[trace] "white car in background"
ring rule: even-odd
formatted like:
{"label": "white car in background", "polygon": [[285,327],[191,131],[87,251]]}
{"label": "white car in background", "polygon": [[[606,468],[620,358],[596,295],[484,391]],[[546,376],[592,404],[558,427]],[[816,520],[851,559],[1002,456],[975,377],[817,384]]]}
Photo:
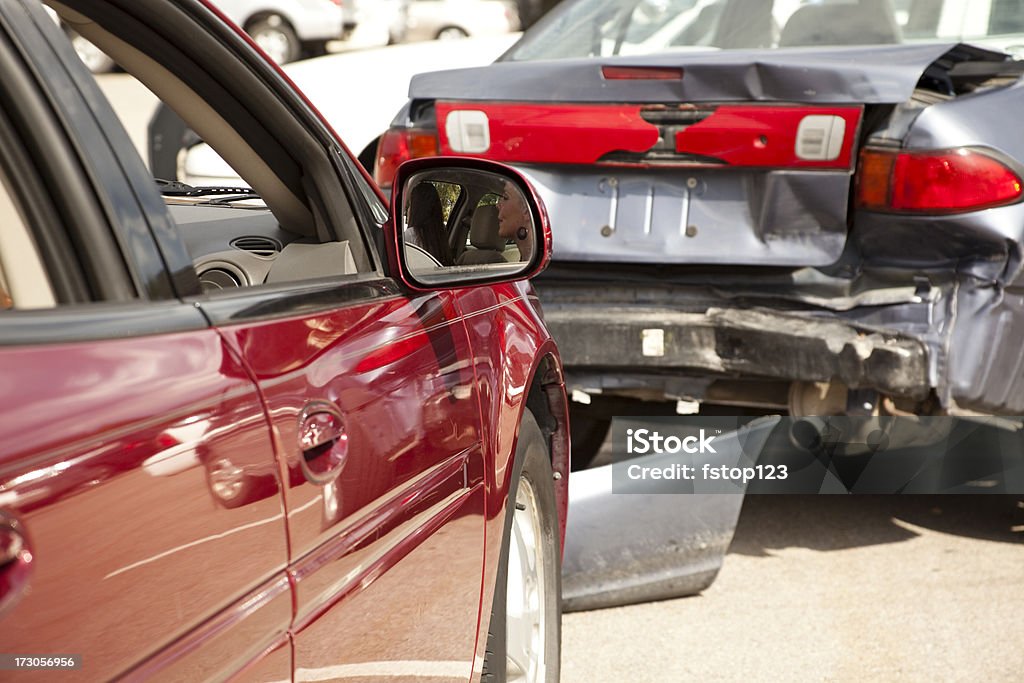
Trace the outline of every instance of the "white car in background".
{"label": "white car in background", "polygon": [[[407,102],[409,82],[416,73],[485,65],[491,63],[519,38],[519,32],[497,36],[451,41],[434,41],[335,54],[288,64],[282,68],[346,142],[365,168],[372,172],[378,139],[388,128],[396,113]],[[205,143],[189,145],[184,150],[175,147],[181,135],[163,133],[165,139],[172,140],[170,152],[175,154],[176,179],[195,186],[236,186],[240,181],[227,164]],[[150,125],[150,150],[151,168],[158,177],[169,177],[166,164],[161,167],[153,148],[154,134],[161,135]],[[354,92],[367,94],[356,102],[345,94]]]}
{"label": "white car in background", "polygon": [[293,61],[304,55],[312,56],[324,53],[327,42],[342,39],[355,28],[355,0],[215,0],[216,6],[232,21],[243,28],[264,51],[275,61],[281,64]]}
{"label": "white car in background", "polygon": [[501,34],[516,31],[520,28],[518,15],[513,3],[502,0],[409,0],[408,13],[404,40],[409,42],[438,39],[454,39],[476,36]]}
{"label": "white car in background", "polygon": [[[246,31],[268,56],[281,65],[304,56],[310,57],[325,54],[327,42],[346,39],[356,26],[356,0],[215,0],[215,4],[222,13]],[[93,73],[112,71],[116,64],[104,53],[78,34],[68,22],[60,22],[79,56]],[[394,4],[398,0],[363,0],[384,6]],[[48,10],[55,21],[59,21],[55,12]]]}

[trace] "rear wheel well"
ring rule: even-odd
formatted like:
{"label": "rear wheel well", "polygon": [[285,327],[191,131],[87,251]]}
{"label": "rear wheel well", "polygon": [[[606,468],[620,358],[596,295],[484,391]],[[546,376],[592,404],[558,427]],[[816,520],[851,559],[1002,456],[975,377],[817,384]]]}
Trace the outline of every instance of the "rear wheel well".
{"label": "rear wheel well", "polygon": [[548,445],[548,449],[554,471],[561,471],[562,458],[568,459],[567,437],[568,427],[563,418],[567,410],[564,391],[557,370],[558,366],[553,357],[549,355],[542,358],[531,383],[527,397],[526,406],[534,415]]}
{"label": "rear wheel well", "polygon": [[440,38],[447,33],[451,33],[453,34],[458,33],[465,37],[469,37],[469,32],[463,27],[454,24],[450,24],[444,26],[437,31],[435,35],[435,39]]}
{"label": "rear wheel well", "polygon": [[247,33],[251,28],[251,27],[263,21],[268,20],[273,17],[277,17],[283,24],[294,30],[293,26],[286,16],[276,12],[270,11],[262,11],[247,18],[243,24],[243,28]]}

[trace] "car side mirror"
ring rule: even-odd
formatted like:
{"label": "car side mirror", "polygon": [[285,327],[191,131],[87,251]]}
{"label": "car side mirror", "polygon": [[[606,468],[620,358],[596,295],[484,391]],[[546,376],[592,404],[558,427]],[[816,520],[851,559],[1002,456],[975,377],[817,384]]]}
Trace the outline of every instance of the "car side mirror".
{"label": "car side mirror", "polygon": [[474,159],[436,157],[408,161],[399,168],[395,180],[387,239],[392,270],[411,288],[425,290],[514,281],[533,277],[545,268],[550,259],[551,238],[547,215],[542,203],[526,179],[515,170],[497,163]]}

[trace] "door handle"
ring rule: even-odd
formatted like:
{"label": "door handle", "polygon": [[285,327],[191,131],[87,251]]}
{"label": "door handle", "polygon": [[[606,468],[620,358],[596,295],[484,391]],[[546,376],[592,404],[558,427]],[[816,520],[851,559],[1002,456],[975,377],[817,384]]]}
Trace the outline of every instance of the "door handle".
{"label": "door handle", "polygon": [[299,446],[302,456],[300,463],[304,476],[313,484],[326,484],[335,478],[343,467],[348,457],[348,436],[342,414],[332,403],[318,401],[306,405],[300,415]]}
{"label": "door handle", "polygon": [[0,511],[0,616],[13,607],[27,590],[30,576],[34,568],[34,556],[23,525],[13,516]]}

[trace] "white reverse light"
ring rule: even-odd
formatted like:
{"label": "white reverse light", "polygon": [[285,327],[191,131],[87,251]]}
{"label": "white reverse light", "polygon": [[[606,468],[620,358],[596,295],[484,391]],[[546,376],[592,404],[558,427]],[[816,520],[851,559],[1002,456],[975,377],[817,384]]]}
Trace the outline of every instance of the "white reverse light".
{"label": "white reverse light", "polygon": [[798,128],[795,147],[796,157],[806,160],[831,161],[837,159],[840,155],[845,134],[846,122],[842,117],[827,115],[809,115],[802,119]]}
{"label": "white reverse light", "polygon": [[445,128],[450,147],[454,152],[463,153],[480,153],[487,152],[490,146],[489,121],[485,112],[477,110],[457,110],[449,113],[446,120]]}

